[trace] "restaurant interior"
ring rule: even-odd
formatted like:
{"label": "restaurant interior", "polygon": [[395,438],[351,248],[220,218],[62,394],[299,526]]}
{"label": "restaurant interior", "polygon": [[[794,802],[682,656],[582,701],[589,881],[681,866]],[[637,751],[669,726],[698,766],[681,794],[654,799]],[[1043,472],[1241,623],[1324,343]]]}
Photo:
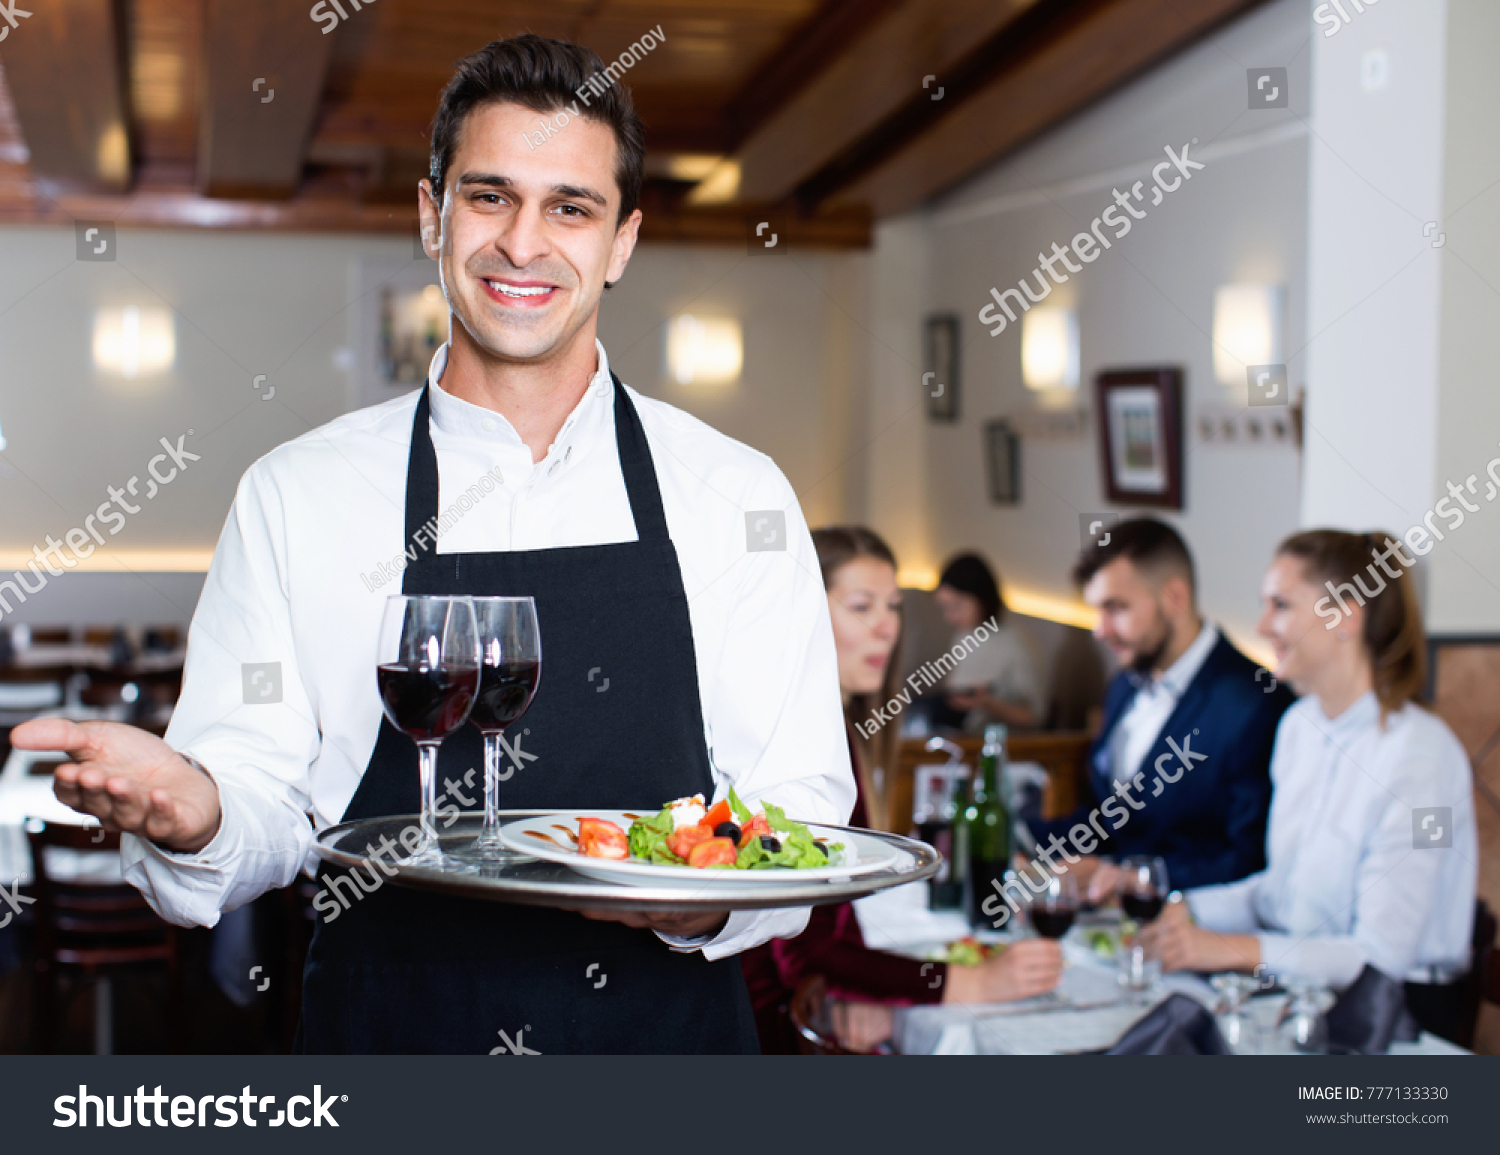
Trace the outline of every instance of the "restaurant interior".
{"label": "restaurant interior", "polygon": [[[1500,316],[1499,12],[1489,0],[1334,6],[1302,0],[569,0],[327,1],[309,12],[303,0],[67,0],[0,24],[0,887],[0,1053],[285,1054],[294,1050],[317,883],[306,875],[201,928],[167,924],[121,876],[118,838],[53,795],[59,755],[11,747],[10,730],[38,716],[125,722],[165,736],[182,683],[191,621],[241,476],[268,451],[331,420],[418,389],[451,321],[415,209],[436,99],[457,60],[492,40],[527,31],[577,42],[614,61],[646,127],[640,246],[599,310],[598,333],[620,380],[770,457],[789,481],[808,527],[868,526],[892,547],[902,599],[898,686],[939,660],[957,639],[938,587],[951,558],[977,553],[997,575],[1007,623],[1035,670],[1028,724],[1010,723],[1003,754],[1035,817],[1059,818],[1087,800],[1090,759],[1119,664],[1072,574],[1081,549],[1124,518],[1158,517],[1190,547],[1201,615],[1266,674],[1278,661],[1260,626],[1263,578],[1280,542],[1301,528],[1406,531],[1452,494],[1478,525],[1448,527],[1413,569],[1427,646],[1424,700],[1461,743],[1471,771],[1479,859],[1465,1050],[1500,1054],[1500,963],[1490,911],[1500,911],[1500,539],[1483,485],[1500,443],[1493,338]],[[925,833],[983,754],[986,722],[938,697],[930,710],[890,710],[901,737],[879,781],[884,830]],[[816,972],[798,984],[788,1009],[803,1053],[859,1051],[847,1008]],[[964,1048],[944,1023],[920,1049]],[[12,570],[42,578],[41,589],[4,585]],[[1099,216],[1134,227],[1100,235]]]}

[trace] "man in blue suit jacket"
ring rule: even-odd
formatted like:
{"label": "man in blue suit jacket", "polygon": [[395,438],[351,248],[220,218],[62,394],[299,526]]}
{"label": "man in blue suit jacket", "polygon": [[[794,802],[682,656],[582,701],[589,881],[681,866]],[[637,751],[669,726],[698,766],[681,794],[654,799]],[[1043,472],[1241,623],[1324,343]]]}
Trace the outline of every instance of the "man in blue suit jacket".
{"label": "man in blue suit jacket", "polygon": [[[1096,634],[1119,659],[1122,667],[1107,689],[1102,732],[1091,748],[1089,775],[1091,793],[1073,816],[1031,824],[1032,833],[1044,841],[1052,834],[1087,854],[1161,856],[1172,888],[1181,889],[1237,880],[1262,869],[1270,794],[1269,761],[1277,724],[1293,696],[1200,617],[1196,607],[1192,559],[1178,533],[1160,521],[1144,518],[1112,524],[1074,569],[1086,601],[1100,611]],[[1119,870],[1098,858],[1086,858],[1072,869],[1088,881],[1089,894],[1096,902],[1115,890]]]}

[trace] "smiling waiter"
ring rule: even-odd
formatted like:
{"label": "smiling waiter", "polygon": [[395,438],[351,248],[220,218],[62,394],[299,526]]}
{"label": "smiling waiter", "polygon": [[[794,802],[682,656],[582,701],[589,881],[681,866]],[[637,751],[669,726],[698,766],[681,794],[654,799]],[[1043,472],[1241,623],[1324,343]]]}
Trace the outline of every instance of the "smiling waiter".
{"label": "smiling waiter", "polygon": [[[534,595],[547,664],[523,731],[526,756],[504,789],[507,807],[652,809],[683,794],[769,799],[805,821],[846,822],[854,799],[828,614],[810,538],[789,485],[770,459],[619,383],[595,334],[601,291],[623,275],[641,224],[642,129],[626,91],[603,79],[603,63],[585,48],[529,35],[493,43],[463,61],[441,97],[419,209],[451,313],[451,335],[418,393],[345,416],[272,451],[243,476],[190,629],[183,694],[165,741],[121,724],[34,720],[12,734],[17,747],[68,751],[76,762],[56,772],[57,796],[122,831],[126,876],[169,921],[203,925],[294,877],[309,859],[314,826],[418,810],[417,748],[384,722],[374,679],[378,628],[386,595],[367,576],[404,552],[403,594]],[[540,1052],[755,1052],[755,1027],[735,953],[803,930],[807,911],[597,916],[483,902],[384,885],[317,926],[306,969],[300,1048],[309,1052],[489,1053],[502,1031]],[[459,781],[480,762],[478,735],[467,726],[443,745],[438,779]],[[748,550],[747,512],[785,511],[785,550]],[[435,547],[420,532],[486,474],[500,482],[438,534]],[[280,702],[260,705],[248,693],[252,664],[272,681],[263,664],[279,663]],[[539,118],[555,126],[537,142]]]}

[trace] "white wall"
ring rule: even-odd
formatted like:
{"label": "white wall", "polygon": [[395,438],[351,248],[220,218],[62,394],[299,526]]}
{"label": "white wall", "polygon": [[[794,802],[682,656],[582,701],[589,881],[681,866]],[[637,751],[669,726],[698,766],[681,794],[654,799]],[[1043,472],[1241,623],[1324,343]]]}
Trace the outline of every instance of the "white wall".
{"label": "white wall", "polygon": [[[165,436],[202,457],[166,487],[142,507],[89,563],[108,566],[108,557],[159,551],[212,551],[244,469],[271,448],[345,412],[355,391],[349,376],[357,310],[377,308],[374,298],[360,300],[358,269],[371,263],[414,264],[410,239],[120,230],[116,262],[79,262],[71,228],[0,228],[0,427],[8,443],[0,462],[0,554],[6,574],[49,535],[59,540],[134,475],[145,488],[147,466]],[[747,258],[742,250],[643,246],[603,307],[600,331],[621,378],[645,392],[669,400],[772,456],[789,476],[814,524],[844,519],[854,486],[846,447],[860,423],[857,393],[863,381],[864,255],[797,250],[783,258]],[[28,621],[187,621],[202,578],[191,574],[99,572],[54,579],[15,614]],[[741,384],[723,390],[684,388],[664,380],[661,331],[669,315],[688,310],[737,316],[745,325],[745,366]],[[100,305],[166,305],[174,310],[177,354],[172,371],[130,383],[95,371],[91,353],[93,314]],[[251,382],[262,373],[276,394],[264,402]]]}
{"label": "white wall", "polygon": [[1433,500],[1444,495],[1449,480],[1461,486],[1476,473],[1478,494],[1467,498],[1481,509],[1429,553],[1428,624],[1433,631],[1492,633],[1500,629],[1500,494],[1492,490],[1484,468],[1500,456],[1500,390],[1496,390],[1496,335],[1500,333],[1500,136],[1494,123],[1500,104],[1500,72],[1494,65],[1500,46],[1500,7],[1491,0],[1448,0],[1446,101],[1441,266],[1441,317],[1436,449],[1432,485]]}
{"label": "white wall", "polygon": [[[1303,516],[1307,524],[1402,530],[1430,504],[1436,445],[1440,255],[1423,236],[1423,223],[1441,218],[1446,4],[1441,0],[1370,7],[1331,37],[1320,31],[1312,41],[1314,96],[1309,216],[1315,223],[1309,253],[1309,429]],[[1389,79],[1385,87],[1367,88],[1361,81],[1362,59],[1374,50],[1386,53]]]}
{"label": "white wall", "polygon": [[[1178,364],[1186,371],[1185,510],[1168,516],[1196,547],[1203,607],[1241,640],[1252,641],[1258,583],[1277,540],[1297,525],[1299,460],[1291,448],[1201,445],[1191,431],[1195,411],[1244,406],[1245,390],[1230,391],[1213,378],[1211,336],[1214,289],[1233,281],[1270,281],[1287,287],[1286,345],[1292,383],[1303,381],[1305,282],[1307,53],[1309,9],[1301,0],[1286,0],[1259,9],[1059,127],[904,224],[897,244],[883,228],[875,257],[877,281],[930,286],[883,320],[872,352],[876,382],[888,378],[910,413],[886,431],[878,453],[904,485],[915,461],[922,477],[926,543],[912,526],[905,499],[872,478],[870,519],[899,539],[904,561],[937,565],[953,550],[975,546],[990,555],[1013,587],[1062,599],[1074,596],[1067,573],[1079,550],[1079,513],[1105,510],[1094,427],[1081,440],[1024,442],[1021,504],[993,506],[986,493],[981,427],[992,417],[1041,411],[1054,400],[1027,391],[1020,377],[1020,323],[992,338],[976,316],[991,300],[988,289],[1010,287],[1036,267],[1038,252],[1069,241],[1111,202],[1111,186],[1126,189],[1173,149],[1197,139],[1189,156],[1207,164],[1108,249],[1047,301],[1077,308],[1082,338],[1082,388],[1068,403],[1092,405],[1092,378],[1106,368]],[[954,311],[962,318],[962,418],[956,425],[929,424],[916,408],[921,370],[916,345],[924,313]],[[1288,110],[1248,111],[1246,68],[1288,66],[1293,93]],[[908,267],[914,234],[924,236],[928,266],[917,276]]]}

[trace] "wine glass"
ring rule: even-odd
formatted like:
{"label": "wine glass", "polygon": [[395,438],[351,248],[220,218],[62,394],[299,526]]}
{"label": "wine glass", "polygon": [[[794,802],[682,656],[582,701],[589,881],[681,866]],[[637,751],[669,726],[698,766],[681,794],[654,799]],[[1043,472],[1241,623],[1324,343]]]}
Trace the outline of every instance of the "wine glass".
{"label": "wine glass", "polygon": [[394,595],[387,598],[378,638],[377,681],[384,713],[394,727],[412,738],[418,746],[421,795],[419,841],[414,852],[403,862],[410,866],[467,873],[471,869],[442,852],[437,835],[435,786],[438,750],[443,740],[466,722],[480,688],[480,654],[474,607],[468,597]]}
{"label": "wine glass", "polygon": [[1030,920],[1035,931],[1042,937],[1056,940],[1064,937],[1073,924],[1079,909],[1079,903],[1076,883],[1072,874],[1050,874],[1043,890],[1034,896],[1029,907]]}
{"label": "wine glass", "polygon": [[1294,978],[1287,982],[1289,994],[1278,1018],[1274,1033],[1273,1052],[1281,1054],[1323,1054],[1328,1052],[1329,1044],[1326,1020],[1323,1013],[1334,1002],[1330,992],[1313,980]]}
{"label": "wine glass", "polygon": [[455,853],[460,857],[489,867],[533,859],[503,846],[499,833],[499,783],[512,775],[514,768],[501,775],[502,734],[526,712],[534,697],[540,677],[541,650],[534,598],[530,597],[473,597],[481,652],[480,689],[469,720],[484,736],[485,802],[483,826],[475,843]]}
{"label": "wine glass", "polygon": [[1259,980],[1253,976],[1232,972],[1213,975],[1210,979],[1210,985],[1221,996],[1214,1010],[1216,1024],[1232,1054],[1258,1054],[1261,1047],[1260,1029],[1248,1005],[1248,1000],[1259,987]]}
{"label": "wine glass", "polygon": [[[1121,860],[1117,892],[1123,913],[1140,926],[1153,921],[1160,913],[1169,891],[1167,870],[1161,857],[1131,856]],[[1120,977],[1123,984],[1131,990],[1141,991],[1149,989],[1159,971],[1159,964],[1149,963],[1138,940],[1133,937],[1122,953],[1123,972]]]}

